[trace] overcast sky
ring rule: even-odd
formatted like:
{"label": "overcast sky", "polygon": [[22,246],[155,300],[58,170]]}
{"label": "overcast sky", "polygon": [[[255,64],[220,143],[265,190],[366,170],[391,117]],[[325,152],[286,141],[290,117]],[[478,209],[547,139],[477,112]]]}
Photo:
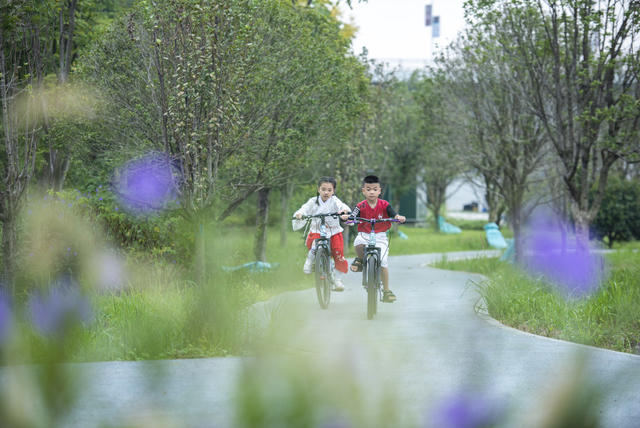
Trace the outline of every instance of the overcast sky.
{"label": "overcast sky", "polygon": [[[344,21],[353,20],[358,29],[353,45],[354,53],[359,54],[365,45],[369,53],[369,57],[410,68],[419,67],[430,60],[432,51],[454,39],[456,34],[462,29],[464,24],[462,7],[464,0],[369,0],[365,3],[352,0],[351,10],[344,0],[340,2]],[[426,4],[432,4],[432,16],[440,16],[440,37],[432,38],[432,27],[425,26],[425,8]]]}

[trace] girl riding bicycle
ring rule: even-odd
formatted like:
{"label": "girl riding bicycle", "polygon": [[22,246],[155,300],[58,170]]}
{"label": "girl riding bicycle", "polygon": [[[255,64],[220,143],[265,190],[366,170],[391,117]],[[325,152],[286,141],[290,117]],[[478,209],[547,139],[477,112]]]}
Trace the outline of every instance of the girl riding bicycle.
{"label": "girl riding bicycle", "polygon": [[[294,217],[300,219],[306,215],[326,214],[339,212],[343,214],[351,211],[348,205],[344,203],[334,194],[336,189],[336,180],[332,177],[321,177],[318,181],[317,195],[311,198],[305,203],[294,213]],[[344,256],[343,229],[340,224],[339,219],[334,217],[326,217],[326,226],[330,236],[331,253],[335,263],[334,286],[334,291],[343,291],[344,289],[342,278],[347,272],[348,264]],[[320,220],[314,219],[311,223],[309,233],[306,240],[306,244],[309,251],[303,269],[305,273],[310,274],[314,263],[315,253],[315,240],[320,237]]]}

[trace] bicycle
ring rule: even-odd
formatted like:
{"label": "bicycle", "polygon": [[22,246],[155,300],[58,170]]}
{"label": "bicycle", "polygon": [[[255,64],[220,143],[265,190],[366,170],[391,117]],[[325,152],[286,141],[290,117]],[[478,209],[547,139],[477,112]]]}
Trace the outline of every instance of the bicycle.
{"label": "bicycle", "polygon": [[367,291],[367,318],[371,320],[377,312],[378,295],[381,301],[383,297],[383,290],[380,272],[382,258],[379,247],[376,247],[376,239],[375,224],[381,222],[399,222],[399,220],[393,218],[375,219],[357,217],[349,220],[347,223],[354,224],[366,222],[371,224],[371,230],[369,233],[369,241],[364,250],[364,256],[362,262],[363,279],[362,284]]}
{"label": "bicycle", "polygon": [[324,214],[308,215],[302,216],[302,218],[311,221],[316,218],[320,219],[320,237],[316,239],[315,264],[315,282],[318,301],[322,309],[327,309],[329,305],[330,301],[331,290],[334,285],[333,270],[330,248],[330,236],[326,226],[325,217],[339,217],[341,213],[330,213]]}

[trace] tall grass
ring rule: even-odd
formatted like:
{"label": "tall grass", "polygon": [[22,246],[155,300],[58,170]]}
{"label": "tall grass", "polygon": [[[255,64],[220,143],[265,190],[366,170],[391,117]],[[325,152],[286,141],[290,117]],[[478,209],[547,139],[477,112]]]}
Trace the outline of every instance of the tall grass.
{"label": "tall grass", "polygon": [[445,260],[433,265],[439,268],[482,273],[488,277],[486,281],[476,284],[485,301],[489,315],[507,325],[536,334],[619,351],[633,353],[640,352],[640,256],[639,252],[621,251],[606,256],[610,271],[609,279],[592,295],[582,298],[566,298],[553,285],[540,278],[536,278],[509,264],[501,262],[496,259],[480,259],[449,262]]}
{"label": "tall grass", "polygon": [[94,300],[97,316],[95,322],[84,333],[83,345],[75,358],[79,360],[124,360],[203,357],[224,355],[240,352],[239,332],[241,328],[243,308],[284,291],[312,287],[312,281],[301,272],[306,252],[301,240],[289,238],[285,246],[280,246],[279,235],[275,230],[268,231],[268,252],[272,270],[255,273],[242,269],[231,272],[224,271],[222,267],[235,267],[254,260],[252,247],[253,241],[249,228],[231,228],[212,231],[207,234],[206,258],[207,262],[207,278],[203,285],[190,279],[190,275],[169,263],[140,264],[123,292],[117,294],[97,295]]}

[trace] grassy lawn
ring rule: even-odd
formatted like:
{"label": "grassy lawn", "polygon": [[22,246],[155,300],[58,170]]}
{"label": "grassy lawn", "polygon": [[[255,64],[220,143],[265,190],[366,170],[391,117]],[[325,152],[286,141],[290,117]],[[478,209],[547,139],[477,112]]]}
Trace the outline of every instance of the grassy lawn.
{"label": "grassy lawn", "polygon": [[[479,250],[484,250],[491,249],[487,242],[484,230],[465,230],[460,234],[445,234],[437,232],[432,229],[420,228],[416,228],[408,226],[400,226],[399,230],[408,236],[408,239],[401,239],[396,235],[392,235],[390,241],[390,255],[402,255],[426,253]],[[511,232],[507,230],[502,234],[507,238],[512,236]]]}
{"label": "grassy lawn", "polygon": [[439,268],[481,273],[489,278],[484,282],[477,284],[478,289],[485,299],[490,315],[505,324],[531,333],[624,352],[639,353],[640,338],[640,253],[626,250],[606,255],[610,271],[610,277],[593,295],[579,299],[567,299],[556,290],[554,286],[538,278],[534,278],[508,263],[500,262],[497,258],[460,261],[442,261],[433,265]]}
{"label": "grassy lawn", "polygon": [[[253,227],[233,226],[209,232],[206,238],[206,259],[208,275],[204,284],[199,284],[188,275],[189,267],[136,254],[127,254],[125,263],[126,279],[122,288],[114,292],[90,293],[94,316],[91,322],[70,332],[59,353],[52,352],[52,341],[34,331],[27,321],[20,323],[19,333],[20,361],[45,361],[52,353],[66,361],[125,360],[208,357],[239,353],[243,344],[238,342],[242,310],[254,303],[286,291],[305,289],[313,286],[313,279],[301,272],[306,253],[301,233],[288,232],[285,245],[281,245],[279,229],[268,229],[267,258],[274,267],[267,272],[253,273],[242,269],[232,272],[224,271],[221,267],[234,267],[253,261]],[[505,312],[516,318],[512,325],[528,330],[563,338],[560,334],[570,334],[585,343],[596,343],[594,338],[586,333],[587,328],[578,322],[571,327],[560,328],[578,312],[568,309],[568,304],[550,294],[545,309],[553,323],[538,319],[536,314],[530,315],[523,309],[531,299],[542,299],[538,284],[522,281],[518,273],[506,270],[495,260],[472,260],[463,265],[445,266],[483,273],[503,275],[505,282],[520,284],[515,296],[509,295],[507,287],[501,295],[494,284],[487,287],[487,298],[494,313]],[[399,226],[408,239],[392,234],[390,249],[392,255],[489,249],[482,230],[464,230],[460,235],[444,235],[429,229]],[[637,337],[626,336],[601,329],[601,336],[610,336],[612,344],[620,349],[630,349],[637,341]],[[613,310],[618,317],[620,309],[613,309],[604,302],[599,316],[606,319]],[[631,271],[637,260],[616,261],[619,266],[627,263],[627,271]],[[633,274],[627,273],[616,286],[631,281]],[[353,257],[353,247],[346,246],[346,257]],[[519,302],[522,307],[514,306],[512,300]],[[511,237],[507,230],[504,237]]]}
{"label": "grassy lawn", "polygon": [[[254,260],[253,251],[253,227],[230,227],[210,232],[207,238],[207,266],[210,273],[207,283],[201,286],[190,280],[183,269],[169,262],[148,261],[139,255],[130,255],[128,261],[128,280],[122,292],[110,294],[96,294],[92,300],[96,314],[93,322],[87,327],[74,332],[75,351],[68,358],[75,361],[106,360],[124,360],[201,357],[226,355],[238,352],[241,346],[237,341],[237,320],[242,308],[286,291],[297,290],[313,287],[313,278],[301,272],[306,253],[301,233],[288,232],[284,247],[280,242],[280,230],[268,229],[267,246],[267,260],[276,267],[264,273],[252,273],[245,270],[226,272],[221,267],[235,267]],[[435,252],[488,249],[483,231],[469,230],[459,235],[444,235],[429,229],[400,226],[409,239],[402,239],[395,235],[391,236],[391,253],[396,255]],[[41,360],[49,351],[44,340],[26,328],[24,336],[29,344],[33,360]],[[352,247],[346,246],[346,256],[353,257]]]}

